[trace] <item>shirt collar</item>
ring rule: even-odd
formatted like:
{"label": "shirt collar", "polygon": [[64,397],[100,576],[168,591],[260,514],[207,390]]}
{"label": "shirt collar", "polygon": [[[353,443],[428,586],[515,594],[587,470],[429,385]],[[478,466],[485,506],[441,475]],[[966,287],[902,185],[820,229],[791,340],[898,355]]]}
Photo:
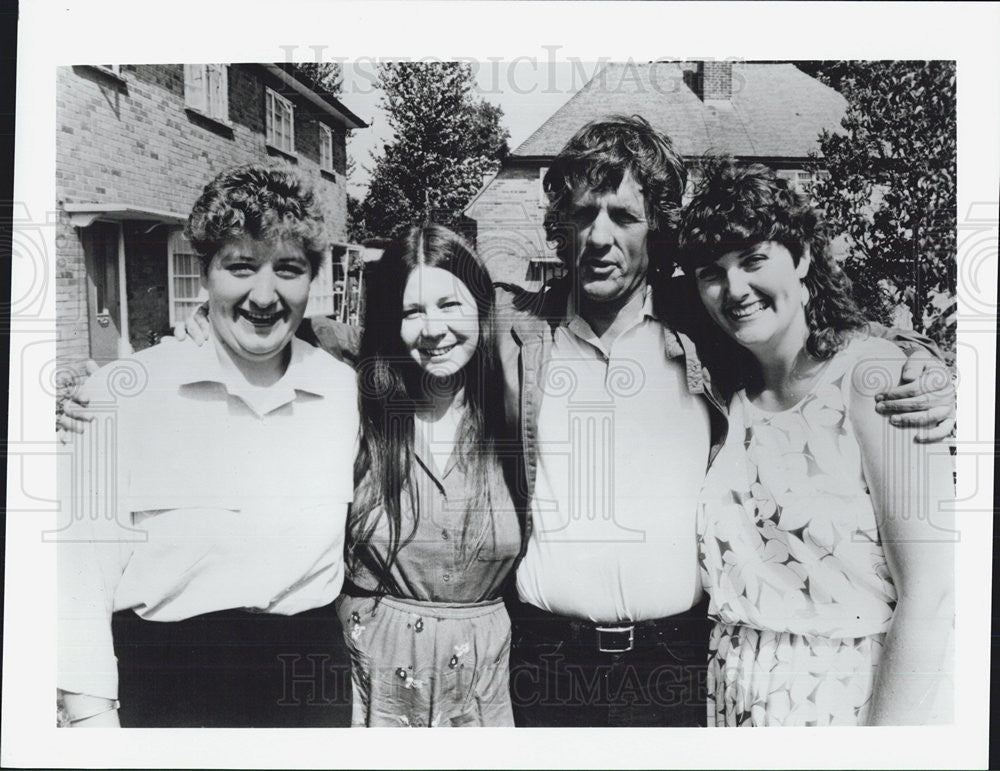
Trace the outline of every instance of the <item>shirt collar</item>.
{"label": "shirt collar", "polygon": [[[589,325],[577,312],[575,300],[575,292],[571,290],[567,296],[565,313],[560,325],[566,327],[575,334],[583,339],[593,338],[594,334]],[[647,319],[659,322],[659,319],[654,309],[652,287],[647,283],[644,288],[641,306],[632,323],[628,325],[627,330]]]}
{"label": "shirt collar", "polygon": [[453,447],[443,470],[439,468],[430,444],[429,428],[414,417],[414,454],[419,464],[443,494],[446,493],[444,480],[450,475],[457,463],[457,453]]}
{"label": "shirt collar", "polygon": [[[659,318],[654,309],[652,286],[648,282],[643,291],[643,296],[639,318],[641,320],[648,318],[659,321]],[[577,318],[586,325],[586,323],[578,314],[575,299],[576,293],[572,287],[567,294],[565,309],[560,325],[567,326]]]}
{"label": "shirt collar", "polygon": [[[696,356],[693,343],[685,336],[681,335],[668,325],[662,322],[654,307],[653,292],[651,285],[647,284],[644,290],[641,308],[628,330],[647,320],[655,321],[663,329],[665,352],[669,359],[685,356],[688,367],[688,384],[694,391],[696,386],[693,378],[698,379],[700,388],[700,362]],[[564,315],[559,325],[565,327],[577,337],[589,342],[600,350],[604,350],[589,324],[575,312],[575,304],[573,300],[573,291],[571,290],[567,297]]]}
{"label": "shirt collar", "polygon": [[[289,364],[282,378],[271,387],[264,389],[251,387],[247,384],[214,333],[210,331],[208,340],[200,347],[190,342],[177,342],[172,345],[179,346],[176,358],[179,386],[208,382],[219,384],[229,393],[242,399],[257,412],[261,411],[251,402],[260,402],[259,395],[266,391],[268,395],[264,403],[268,412],[295,400],[299,392],[307,393],[322,397],[330,396],[335,385],[330,382],[328,369],[322,367],[327,354],[294,337],[290,343],[291,353]],[[257,398],[249,399],[248,394],[256,394]]]}

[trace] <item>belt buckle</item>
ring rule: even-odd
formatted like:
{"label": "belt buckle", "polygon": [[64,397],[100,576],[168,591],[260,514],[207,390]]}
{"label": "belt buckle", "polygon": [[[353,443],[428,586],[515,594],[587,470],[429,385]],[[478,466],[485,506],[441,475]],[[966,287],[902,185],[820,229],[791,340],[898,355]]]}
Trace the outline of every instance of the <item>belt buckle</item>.
{"label": "belt buckle", "polygon": [[617,626],[596,626],[598,649],[600,653],[622,653],[632,651],[634,644],[634,625],[621,625]]}

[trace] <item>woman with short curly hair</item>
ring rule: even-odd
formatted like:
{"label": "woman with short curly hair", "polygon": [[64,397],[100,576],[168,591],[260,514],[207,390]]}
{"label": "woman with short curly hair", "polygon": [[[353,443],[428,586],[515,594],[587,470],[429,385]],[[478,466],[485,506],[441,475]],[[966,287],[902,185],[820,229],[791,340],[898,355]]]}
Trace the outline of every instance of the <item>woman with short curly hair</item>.
{"label": "woman with short curly hair", "polygon": [[299,243],[315,276],[327,245],[323,214],[314,192],[296,173],[288,169],[249,164],[232,168],[220,174],[207,185],[193,207],[185,229],[185,235],[192,244],[204,268],[208,268],[212,258],[227,241],[247,237],[263,241],[293,240]]}
{"label": "woman with short curly hair", "polygon": [[202,262],[210,345],[168,340],[99,370],[85,384],[83,396],[109,422],[78,437],[73,471],[60,476],[63,503],[75,516],[59,544],[59,697],[63,723],[72,726],[178,727],[197,726],[230,727],[327,726],[347,723],[347,663],[333,601],[342,589],[345,520],[353,492],[351,469],[358,427],[356,384],[351,368],[295,337],[323,251],[323,220],[310,189],[291,171],[252,165],[225,170],[204,188],[189,217],[187,232]]}
{"label": "woman with short curly hair", "polygon": [[925,445],[914,443],[911,430],[893,430],[877,412],[874,393],[899,378],[904,356],[895,345],[868,335],[843,271],[829,255],[827,235],[820,215],[803,196],[766,168],[716,160],[708,162],[680,226],[680,259],[692,287],[737,361],[739,390],[731,400],[729,437],[709,471],[698,513],[699,558],[715,624],[710,643],[709,725],[798,725],[909,724],[941,721],[950,663],[946,650],[953,619],[953,560],[950,517],[939,504],[952,496],[948,463],[932,462]]}

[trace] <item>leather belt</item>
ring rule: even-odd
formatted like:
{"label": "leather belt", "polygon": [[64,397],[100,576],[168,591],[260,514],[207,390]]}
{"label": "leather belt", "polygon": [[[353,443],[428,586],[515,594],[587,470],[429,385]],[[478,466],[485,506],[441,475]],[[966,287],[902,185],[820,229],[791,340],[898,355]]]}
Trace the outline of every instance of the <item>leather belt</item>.
{"label": "leather belt", "polygon": [[516,607],[510,607],[512,619],[517,627],[543,638],[573,643],[607,654],[627,653],[640,648],[651,648],[661,641],[671,646],[689,644],[693,647],[704,647],[707,643],[710,622],[705,607],[701,604],[687,612],[664,618],[634,622],[626,621],[598,623],[556,615],[528,604],[518,603]]}
{"label": "leather belt", "polygon": [[595,626],[598,651],[604,653],[621,653],[633,650],[635,642],[635,628],[633,624],[612,626]]}

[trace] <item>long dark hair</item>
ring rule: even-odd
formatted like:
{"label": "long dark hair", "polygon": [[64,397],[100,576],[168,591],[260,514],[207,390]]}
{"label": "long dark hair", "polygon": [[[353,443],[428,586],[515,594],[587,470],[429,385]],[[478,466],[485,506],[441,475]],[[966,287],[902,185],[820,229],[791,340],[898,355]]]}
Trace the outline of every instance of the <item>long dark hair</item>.
{"label": "long dark hair", "polygon": [[[496,449],[502,426],[502,392],[491,277],[466,240],[441,225],[412,226],[405,238],[388,247],[379,261],[371,265],[366,279],[366,298],[359,366],[361,441],[355,465],[356,494],[348,527],[348,567],[364,565],[379,579],[379,593],[400,591],[390,573],[399,551],[415,533],[420,504],[408,480],[414,463],[414,413],[419,402],[429,393],[448,385],[425,373],[404,350],[401,333],[403,295],[410,273],[419,266],[440,268],[451,272],[469,288],[478,306],[479,339],[476,351],[461,372],[464,410],[458,428],[454,452],[460,469],[470,481],[460,555],[473,556],[489,531],[490,517],[483,517],[484,527],[475,532],[468,532],[472,511],[491,512],[491,480],[501,471]],[[389,552],[383,557],[372,544],[372,537],[384,516],[389,530]],[[403,532],[403,495],[407,496],[415,518],[407,534]]]}

